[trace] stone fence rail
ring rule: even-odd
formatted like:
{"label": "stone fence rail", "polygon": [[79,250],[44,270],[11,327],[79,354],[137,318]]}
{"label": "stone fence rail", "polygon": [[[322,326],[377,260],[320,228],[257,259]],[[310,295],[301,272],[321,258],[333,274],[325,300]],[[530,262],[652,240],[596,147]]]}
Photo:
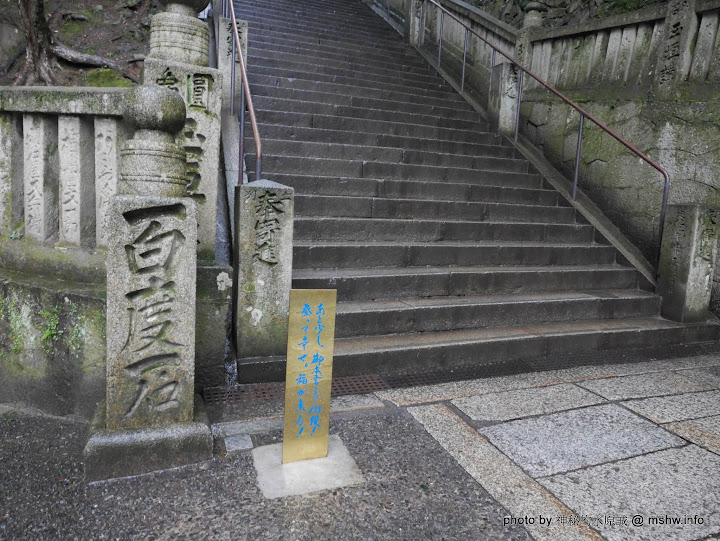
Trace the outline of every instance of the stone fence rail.
{"label": "stone fence rail", "polygon": [[127,134],[122,119],[122,104],[126,89],[58,88],[1,88],[0,93],[0,222],[0,234],[15,239],[23,237],[51,245],[71,246],[90,249],[107,245],[108,228],[106,220],[110,198],[116,193],[118,181],[119,149]]}

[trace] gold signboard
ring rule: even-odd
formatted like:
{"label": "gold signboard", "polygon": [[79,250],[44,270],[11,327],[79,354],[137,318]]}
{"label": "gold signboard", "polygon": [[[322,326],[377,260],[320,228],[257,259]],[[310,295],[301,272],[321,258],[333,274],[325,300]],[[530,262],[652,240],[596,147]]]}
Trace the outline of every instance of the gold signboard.
{"label": "gold signboard", "polygon": [[288,337],[282,463],[328,456],[328,435],[335,328],[336,290],[294,290],[290,291],[290,303]]}

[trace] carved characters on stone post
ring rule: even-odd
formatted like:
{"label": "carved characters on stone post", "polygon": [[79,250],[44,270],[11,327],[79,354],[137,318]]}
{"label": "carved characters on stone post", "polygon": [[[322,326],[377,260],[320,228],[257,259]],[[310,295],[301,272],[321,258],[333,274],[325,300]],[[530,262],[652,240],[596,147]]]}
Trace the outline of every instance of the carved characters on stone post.
{"label": "carved characters on stone post", "polygon": [[108,264],[112,287],[108,292],[108,314],[113,334],[108,336],[109,374],[107,423],[110,428],[138,427],[192,421],[193,410],[195,268],[193,254],[196,234],[194,202],[186,199],[144,197],[118,196],[113,203],[111,227],[114,229],[108,249]]}
{"label": "carved characters on stone post", "polygon": [[656,73],[656,82],[658,93],[662,96],[667,96],[674,91],[676,83],[688,75],[690,69],[692,41],[697,30],[698,21],[695,11],[695,0],[674,0],[668,5],[665,23],[665,34],[662,48],[659,55]]}

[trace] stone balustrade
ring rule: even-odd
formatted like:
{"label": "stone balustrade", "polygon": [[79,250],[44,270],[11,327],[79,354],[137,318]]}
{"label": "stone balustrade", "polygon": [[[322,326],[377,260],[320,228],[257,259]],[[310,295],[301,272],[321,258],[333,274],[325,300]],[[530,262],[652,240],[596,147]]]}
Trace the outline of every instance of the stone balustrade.
{"label": "stone balustrade", "polygon": [[49,245],[73,246],[88,249],[107,245],[107,221],[109,199],[116,193],[118,181],[119,150],[126,133],[122,118],[121,104],[126,91],[122,89],[60,88],[43,89],[31,88],[1,88],[0,93],[0,228],[0,234],[15,239],[24,237]]}

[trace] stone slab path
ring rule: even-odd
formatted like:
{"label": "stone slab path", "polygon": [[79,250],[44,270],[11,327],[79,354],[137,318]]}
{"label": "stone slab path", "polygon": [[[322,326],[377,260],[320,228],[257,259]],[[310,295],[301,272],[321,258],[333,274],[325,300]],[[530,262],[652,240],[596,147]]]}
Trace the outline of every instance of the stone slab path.
{"label": "stone slab path", "polygon": [[720,358],[716,354],[628,364],[598,365],[391,390],[334,399],[330,432],[341,440],[365,480],[348,486],[296,496],[267,499],[259,488],[252,453],[282,439],[282,403],[265,402],[229,412],[213,426],[218,452],[213,460],[179,469],[85,486],[82,482],[82,451],[86,427],[85,422],[42,415],[15,404],[0,404],[0,539],[96,538],[101,539],[204,537],[216,539],[362,540],[429,539],[527,540],[654,540],[689,541],[720,538]]}

